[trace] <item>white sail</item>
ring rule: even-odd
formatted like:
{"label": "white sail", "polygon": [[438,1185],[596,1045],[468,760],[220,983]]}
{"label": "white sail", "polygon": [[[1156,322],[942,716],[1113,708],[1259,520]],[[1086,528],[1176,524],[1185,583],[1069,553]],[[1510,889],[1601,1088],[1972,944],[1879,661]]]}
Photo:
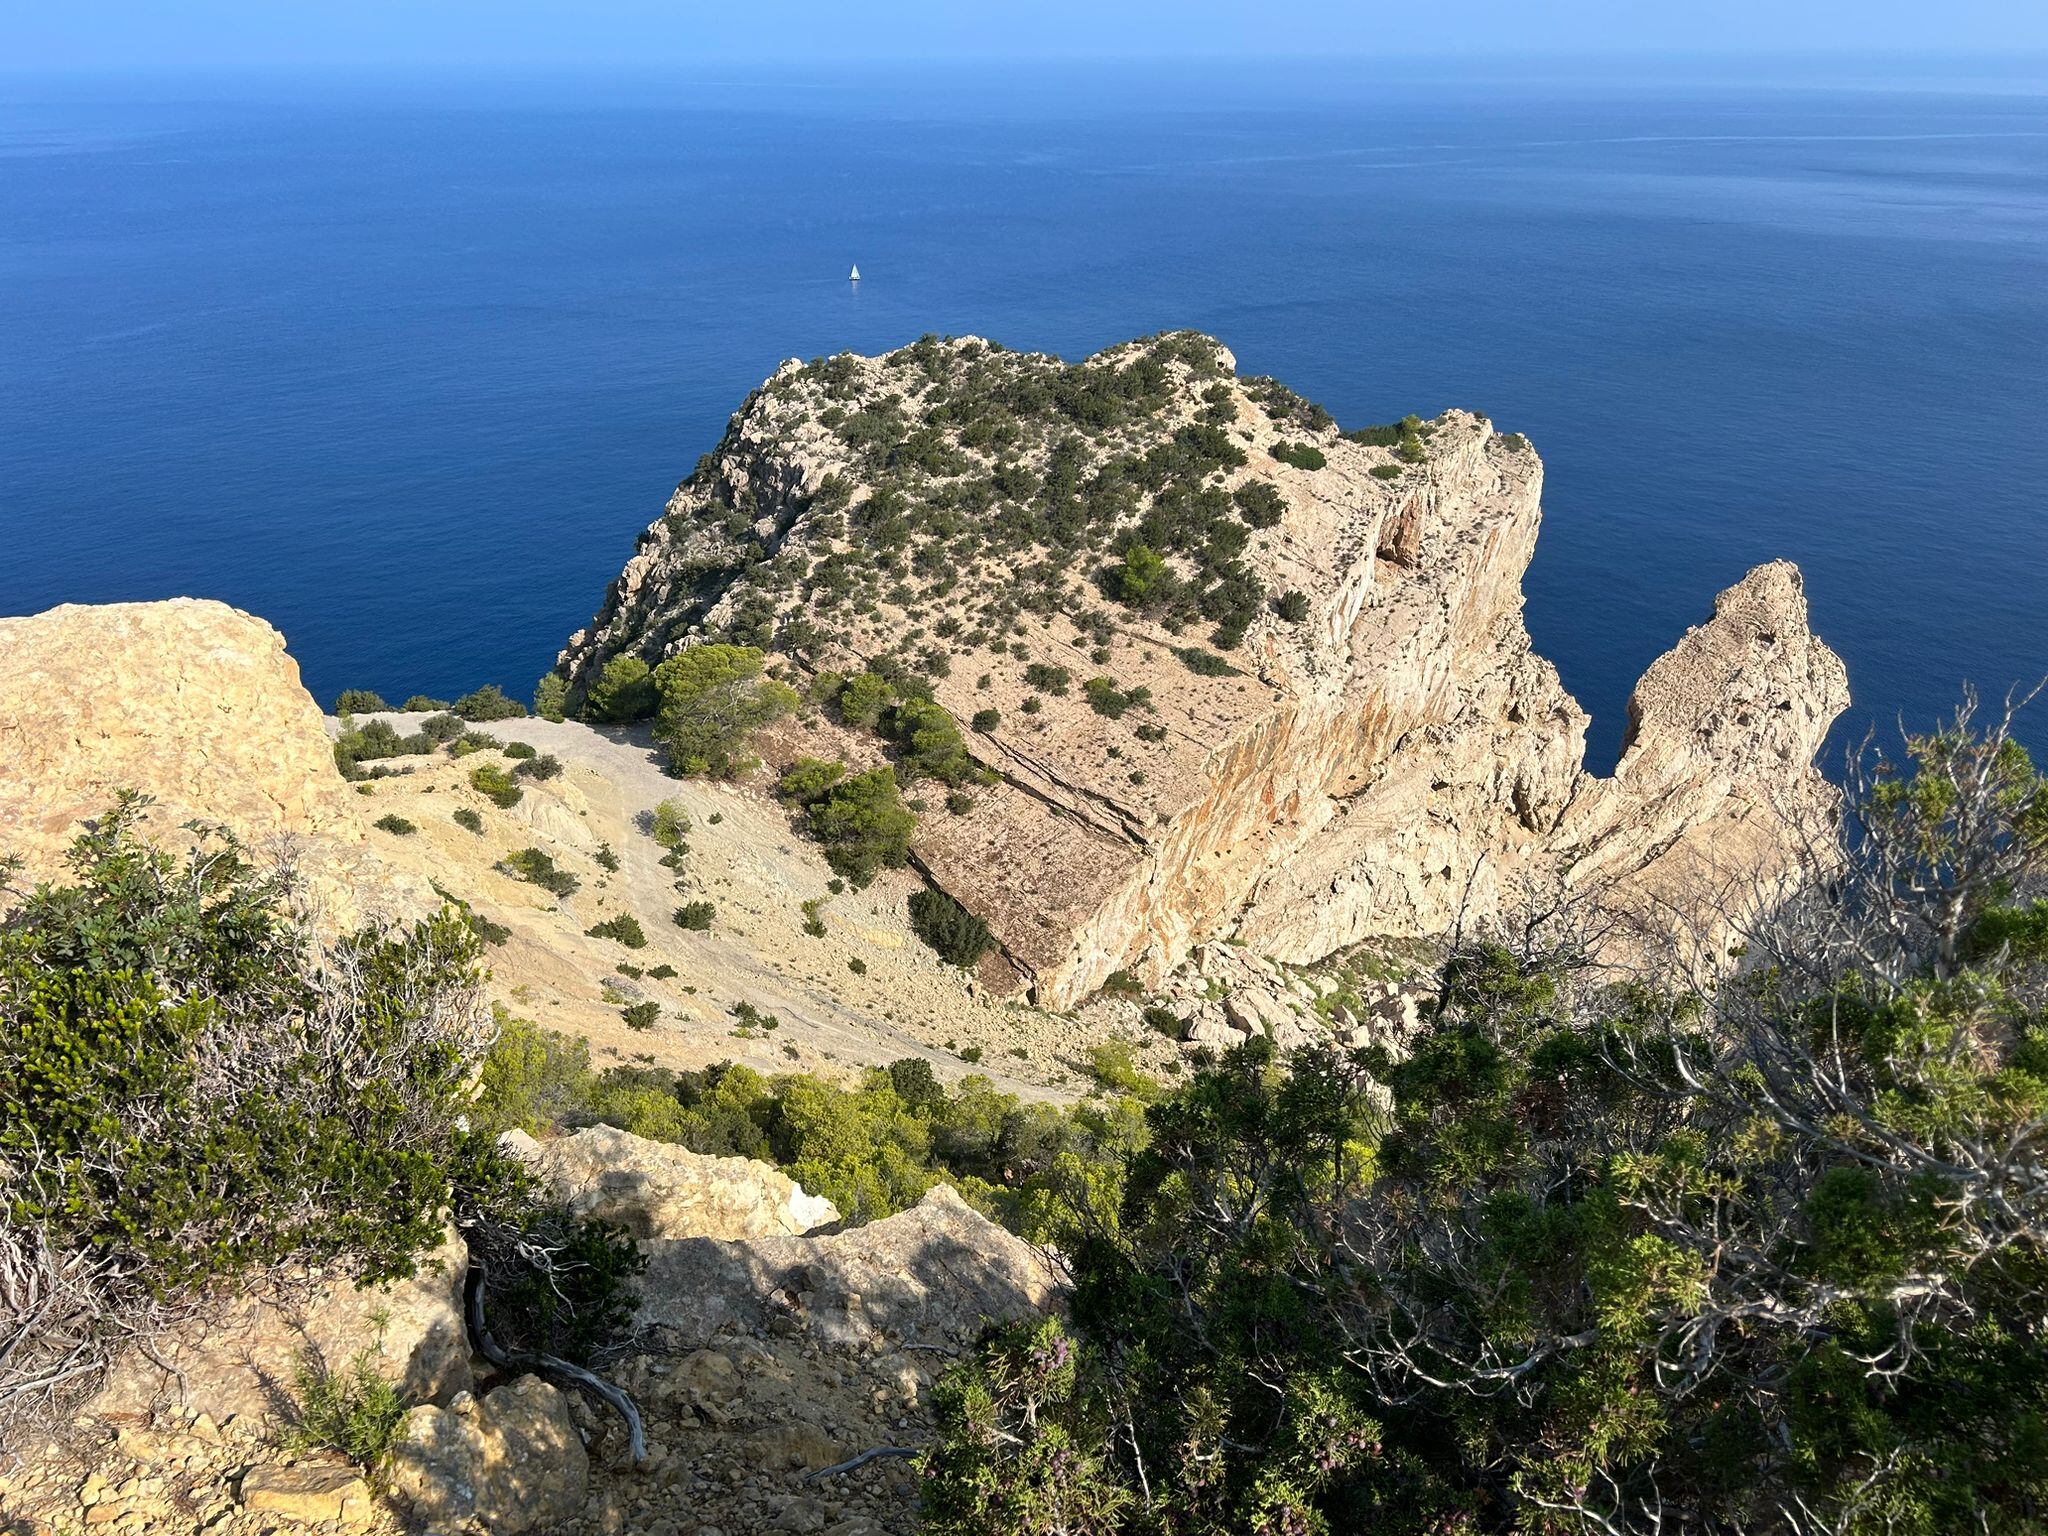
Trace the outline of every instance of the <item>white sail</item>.
{"label": "white sail", "polygon": [[858,266],[854,264],[849,275],[851,281],[859,281],[861,276]]}

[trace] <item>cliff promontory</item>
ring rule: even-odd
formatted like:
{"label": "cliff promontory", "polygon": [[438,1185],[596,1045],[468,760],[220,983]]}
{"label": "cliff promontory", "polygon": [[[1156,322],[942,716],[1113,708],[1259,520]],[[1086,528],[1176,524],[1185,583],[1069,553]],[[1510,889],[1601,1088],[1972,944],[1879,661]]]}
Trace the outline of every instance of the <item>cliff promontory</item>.
{"label": "cliff promontory", "polygon": [[986,784],[921,818],[912,854],[929,879],[986,920],[1015,976],[1047,1007],[1070,1006],[1120,971],[1154,983],[1206,940],[1234,937],[1277,959],[1306,963],[1364,939],[1435,934],[1517,903],[1533,888],[1584,890],[1640,920],[1662,910],[1677,867],[1770,886],[1792,868],[1798,822],[1829,800],[1811,759],[1848,697],[1843,664],[1810,632],[1798,571],[1780,563],[1753,570],[1638,685],[1618,771],[1604,779],[1583,769],[1586,717],[1526,633],[1521,585],[1539,527],[1542,463],[1528,442],[1462,410],[1348,432],[1274,380],[1238,377],[1231,354],[1209,338],[1179,332],[1114,348],[1074,365],[968,338],[785,365],[744,403],[717,447],[679,488],[559,663],[573,705],[621,655],[653,663],[698,640],[722,640],[780,651],[795,679],[868,669],[928,692],[958,720]]}

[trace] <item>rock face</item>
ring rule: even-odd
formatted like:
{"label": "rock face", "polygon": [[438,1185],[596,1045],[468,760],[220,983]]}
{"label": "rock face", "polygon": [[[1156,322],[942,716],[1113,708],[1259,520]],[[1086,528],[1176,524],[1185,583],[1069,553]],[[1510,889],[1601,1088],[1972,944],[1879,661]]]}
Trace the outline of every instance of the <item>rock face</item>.
{"label": "rock face", "polygon": [[831,1200],[810,1195],[779,1169],[745,1158],[703,1156],[669,1144],[644,1139],[601,1124],[543,1144],[519,1132],[508,1132],[500,1143],[533,1168],[554,1196],[578,1217],[592,1217],[619,1225],[641,1238],[703,1237],[730,1240],[799,1234],[841,1219]]}
{"label": "rock face", "polygon": [[264,856],[289,858],[316,910],[337,922],[418,913],[434,905],[425,883],[379,865],[365,847],[364,823],[335,767],[320,711],[305,690],[280,634],[271,625],[218,602],[181,598],[161,602],[59,607],[26,618],[0,618],[0,854],[20,856],[30,879],[56,875],[81,822],[104,813],[122,789],[139,789],[155,800],[144,824],[156,841],[177,842],[183,824],[194,819],[226,827]]}
{"label": "rock face", "polygon": [[242,1295],[217,1314],[205,1316],[153,1345],[161,1365],[137,1351],[124,1355],[86,1409],[101,1419],[142,1414],[159,1405],[207,1415],[216,1422],[238,1417],[288,1422],[293,1412],[299,1369],[309,1361],[337,1371],[366,1351],[379,1372],[395,1383],[409,1400],[444,1399],[471,1386],[468,1345],[462,1319],[462,1286],[468,1252],[452,1232],[439,1250],[423,1258],[414,1279],[362,1290],[342,1278],[286,1275],[277,1295]]}
{"label": "rock face", "polygon": [[581,1508],[588,1481],[588,1457],[562,1394],[537,1376],[526,1375],[496,1389],[479,1402],[465,1394],[445,1410],[428,1405],[410,1410],[401,1422],[388,1454],[385,1473],[392,1491],[409,1506],[416,1517],[436,1530],[475,1520],[492,1534],[555,1529]]}
{"label": "rock face", "polygon": [[79,820],[102,812],[119,789],[148,785],[158,798],[160,824],[172,826],[192,817],[227,823],[250,841],[290,834],[358,837],[324,741],[323,722],[275,628],[218,602],[179,599],[158,603],[63,606],[26,618],[0,618],[0,826],[8,828],[16,851],[30,858],[67,845]]}
{"label": "rock face", "polygon": [[[1520,588],[1540,523],[1541,462],[1526,441],[1465,412],[1348,435],[1274,381],[1238,379],[1227,350],[1185,334],[1126,345],[1071,367],[968,339],[784,367],[748,400],[657,522],[558,665],[577,695],[619,654],[655,660],[701,638],[774,645],[803,670],[877,667],[918,674],[963,725],[974,760],[997,777],[968,814],[924,816],[912,851],[927,876],[987,921],[1017,976],[1054,1008],[1077,1002],[1119,969],[1154,983],[1204,940],[1233,936],[1287,961],[1313,961],[1361,939],[1436,934],[1562,882],[1638,911],[1655,907],[1676,850],[1749,860],[1744,877],[1767,884],[1788,876],[1789,835],[1769,823],[1826,801],[1810,759],[1848,698],[1842,663],[1810,633],[1797,571],[1765,565],[1720,597],[1714,616],[1650,669],[1632,704],[1629,748],[1612,780],[1583,772],[1586,717],[1529,642]],[[1166,555],[1137,600],[1124,574],[1132,543]],[[1192,644],[1213,618],[1221,657]]]}

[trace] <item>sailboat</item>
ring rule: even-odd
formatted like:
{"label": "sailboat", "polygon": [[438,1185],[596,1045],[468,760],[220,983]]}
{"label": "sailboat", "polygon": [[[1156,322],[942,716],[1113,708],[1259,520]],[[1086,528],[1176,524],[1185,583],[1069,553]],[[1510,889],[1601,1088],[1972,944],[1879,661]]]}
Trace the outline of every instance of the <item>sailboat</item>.
{"label": "sailboat", "polygon": [[858,265],[854,264],[852,267],[849,280],[853,282],[858,282],[861,276]]}

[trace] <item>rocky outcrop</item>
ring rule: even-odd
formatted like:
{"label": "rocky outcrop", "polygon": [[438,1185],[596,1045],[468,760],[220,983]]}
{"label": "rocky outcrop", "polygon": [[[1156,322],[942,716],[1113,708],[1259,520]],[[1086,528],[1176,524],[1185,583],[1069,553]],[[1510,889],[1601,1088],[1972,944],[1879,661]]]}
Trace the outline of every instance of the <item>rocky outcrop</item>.
{"label": "rocky outcrop", "polygon": [[799,1234],[841,1219],[831,1200],[810,1195],[778,1168],[746,1158],[704,1156],[668,1143],[647,1140],[605,1124],[542,1143],[516,1130],[501,1137],[501,1144],[535,1171],[552,1197],[575,1215],[611,1222],[642,1238],[700,1237],[731,1240]]}
{"label": "rocky outcrop", "polygon": [[562,1393],[538,1377],[526,1374],[491,1392],[480,1401],[465,1393],[445,1409],[425,1405],[409,1411],[398,1427],[383,1468],[390,1491],[430,1528],[445,1530],[473,1520],[494,1536],[511,1536],[530,1530],[554,1531],[581,1508],[588,1483],[588,1457]]}
{"label": "rocky outcrop", "polygon": [[321,713],[302,685],[282,636],[266,622],[215,601],[181,598],[160,602],[58,607],[26,618],[0,618],[0,855],[20,857],[31,880],[56,875],[81,822],[104,813],[122,790],[139,790],[154,801],[143,824],[157,841],[177,842],[190,820],[226,827],[265,858],[291,863],[317,912],[335,922],[420,913],[434,904],[426,883],[383,866],[366,850],[365,824],[336,769]]}
{"label": "rocky outcrop", "polygon": [[288,1273],[157,1340],[149,1350],[125,1353],[86,1408],[88,1417],[110,1421],[170,1408],[224,1422],[232,1418],[290,1423],[295,1416],[302,1369],[345,1370],[361,1354],[409,1400],[443,1400],[471,1386],[469,1349],[462,1319],[462,1288],[468,1251],[452,1232],[437,1251],[422,1258],[413,1279],[361,1289],[340,1275]]}
{"label": "rocky outcrop", "polygon": [[[1765,565],[1721,597],[1714,616],[1653,667],[1637,691],[1627,753],[1609,780],[1583,771],[1586,717],[1526,634],[1521,585],[1539,527],[1542,464],[1527,442],[1465,412],[1349,436],[1270,380],[1243,380],[1215,342],[1183,336],[1130,344],[1073,366],[965,340],[781,368],[735,415],[724,440],[674,496],[559,665],[578,691],[616,654],[656,659],[703,637],[771,641],[803,669],[874,665],[916,672],[969,732],[969,751],[996,778],[967,813],[924,816],[913,849],[921,870],[988,922],[1015,972],[1047,1006],[1069,1006],[1121,970],[1155,984],[1201,942],[1231,936],[1287,961],[1312,961],[1363,939],[1439,934],[1562,883],[1640,913],[1663,905],[1675,850],[1714,851],[1764,888],[1789,877],[1794,837],[1770,822],[1825,802],[1810,760],[1848,696],[1841,662],[1811,635],[1796,570]],[[1104,602],[1132,541],[1169,549],[1167,591],[1200,592],[1200,612],[1238,615],[1212,638],[1223,658],[1191,648],[1187,604]],[[1289,598],[1244,609],[1245,590]]]}

